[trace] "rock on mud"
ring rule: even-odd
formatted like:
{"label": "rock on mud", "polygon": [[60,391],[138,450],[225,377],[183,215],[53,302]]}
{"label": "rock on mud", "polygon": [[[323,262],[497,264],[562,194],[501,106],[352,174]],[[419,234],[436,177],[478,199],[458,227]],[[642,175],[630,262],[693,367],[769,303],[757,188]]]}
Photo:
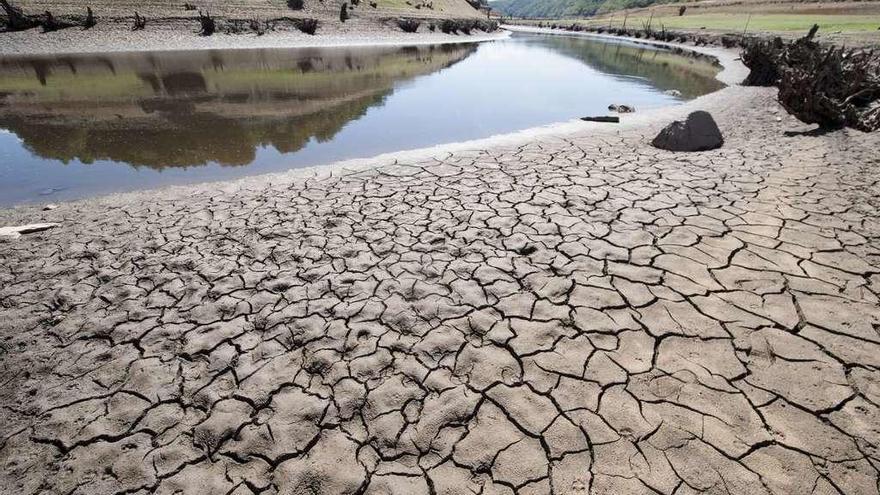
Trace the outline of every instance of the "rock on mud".
{"label": "rock on mud", "polygon": [[711,115],[704,111],[697,111],[688,115],[686,121],[674,121],[663,129],[652,141],[652,145],[657,148],[672,151],[706,151],[721,147],[724,142],[721,132]]}
{"label": "rock on mud", "polygon": [[635,108],[631,106],[622,104],[618,105],[619,104],[613,104],[608,106],[608,110],[620,113],[631,113],[635,112]]}

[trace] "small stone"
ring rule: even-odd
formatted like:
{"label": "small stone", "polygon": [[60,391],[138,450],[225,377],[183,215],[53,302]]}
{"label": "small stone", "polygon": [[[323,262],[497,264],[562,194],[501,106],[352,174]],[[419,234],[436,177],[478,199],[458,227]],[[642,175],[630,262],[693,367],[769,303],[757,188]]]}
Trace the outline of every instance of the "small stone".
{"label": "small stone", "polygon": [[55,209],[59,206],[55,204],[48,204],[43,207],[43,211],[50,211]]}
{"label": "small stone", "polygon": [[631,113],[635,112],[635,108],[631,106],[625,105],[612,104],[607,108],[611,111],[614,111],[618,113]]}
{"label": "small stone", "polygon": [[682,94],[679,90],[671,89],[673,90],[668,90],[663,93],[666,95],[676,97],[680,97]]}
{"label": "small stone", "polygon": [[672,151],[706,151],[721,147],[724,141],[720,131],[711,115],[704,111],[690,113],[685,121],[675,121],[664,128],[652,141],[652,145],[657,148]]}

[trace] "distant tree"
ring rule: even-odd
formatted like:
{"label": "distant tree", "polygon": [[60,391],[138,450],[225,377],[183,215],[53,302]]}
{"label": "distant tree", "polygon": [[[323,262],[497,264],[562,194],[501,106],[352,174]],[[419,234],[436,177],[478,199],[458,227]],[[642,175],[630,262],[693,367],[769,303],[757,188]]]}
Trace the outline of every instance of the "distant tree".
{"label": "distant tree", "polygon": [[683,16],[685,13],[687,9],[687,7],[685,6],[681,6],[679,9],[679,16]]}
{"label": "distant tree", "polygon": [[340,13],[340,21],[344,23],[347,19],[349,19],[348,7],[347,3],[343,3],[341,6]]}
{"label": "distant tree", "polygon": [[302,10],[304,7],[304,0],[287,0],[287,5],[290,9],[295,10]]}

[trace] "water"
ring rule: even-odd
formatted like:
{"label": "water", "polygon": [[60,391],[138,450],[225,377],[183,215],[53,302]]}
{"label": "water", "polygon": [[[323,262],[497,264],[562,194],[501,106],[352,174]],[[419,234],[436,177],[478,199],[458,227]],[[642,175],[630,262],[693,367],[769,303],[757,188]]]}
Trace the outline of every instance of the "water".
{"label": "water", "polygon": [[[640,110],[672,104],[717,90],[723,85],[713,78],[720,68],[709,62],[642,45],[562,36],[516,35],[509,39],[485,43],[402,47],[236,50],[91,55],[0,59],[0,205],[64,200],[111,192],[232,178],[489,136],[590,115],[606,114],[609,103],[631,104]],[[672,88],[681,92],[680,98],[665,93]]]}

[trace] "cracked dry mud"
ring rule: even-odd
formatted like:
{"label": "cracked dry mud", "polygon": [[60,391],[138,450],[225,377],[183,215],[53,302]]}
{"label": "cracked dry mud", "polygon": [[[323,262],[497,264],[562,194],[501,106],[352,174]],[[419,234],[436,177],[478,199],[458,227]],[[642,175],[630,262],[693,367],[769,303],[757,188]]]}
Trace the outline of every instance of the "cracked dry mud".
{"label": "cracked dry mud", "polygon": [[47,213],[24,207],[0,212],[0,224],[59,221],[59,228],[0,243],[1,490],[5,493],[387,494],[630,494],[877,494],[880,463],[880,183],[879,136],[842,131],[821,136],[783,136],[771,90],[740,90],[740,103],[713,110],[728,141],[722,150],[678,155],[649,147],[655,127],[601,136],[554,138],[329,176],[245,182],[241,187],[195,186],[67,204]]}

